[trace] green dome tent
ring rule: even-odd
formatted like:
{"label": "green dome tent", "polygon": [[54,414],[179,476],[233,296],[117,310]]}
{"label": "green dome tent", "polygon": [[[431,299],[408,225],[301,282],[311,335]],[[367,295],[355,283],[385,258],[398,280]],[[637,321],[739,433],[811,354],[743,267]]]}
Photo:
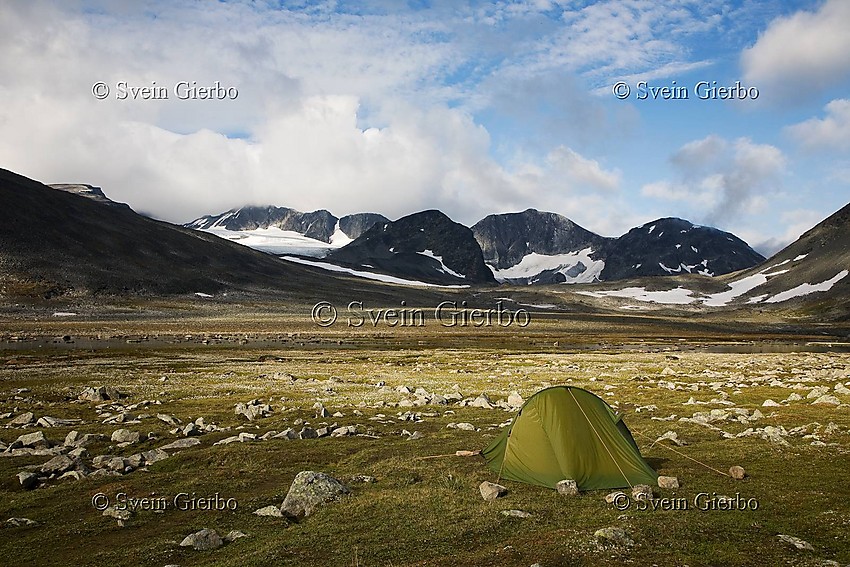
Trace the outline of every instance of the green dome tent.
{"label": "green dome tent", "polygon": [[621,419],[608,404],[592,393],[580,388],[569,386],[555,386],[537,392],[525,402],[513,422],[482,454],[487,459],[489,468],[503,478],[553,488],[560,480],[573,479],[581,490],[622,488],[639,484],[655,484],[658,476],[643,459],[631,434]]}

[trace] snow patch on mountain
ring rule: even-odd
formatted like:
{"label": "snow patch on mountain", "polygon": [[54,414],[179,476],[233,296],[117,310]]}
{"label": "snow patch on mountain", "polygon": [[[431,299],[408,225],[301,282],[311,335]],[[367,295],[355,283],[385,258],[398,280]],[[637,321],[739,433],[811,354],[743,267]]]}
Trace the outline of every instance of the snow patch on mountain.
{"label": "snow patch on mountain", "polygon": [[427,287],[450,288],[466,288],[470,286],[466,285],[441,285],[406,279],[384,274],[353,269],[325,262],[297,257],[284,255],[279,257],[283,260],[304,265],[315,267],[329,271],[343,273],[372,280],[396,284]]}
{"label": "snow patch on mountain", "polygon": [[331,251],[344,245],[348,242],[341,239],[332,240],[330,244],[313,239],[294,231],[286,231],[276,227],[262,228],[251,230],[232,231],[218,226],[227,219],[222,217],[213,227],[203,230],[215,235],[261,251],[276,255],[293,254],[322,258]]}
{"label": "snow patch on mountain", "polygon": [[804,283],[789,290],[782,292],[771,297],[764,302],[768,303],[776,303],[817,292],[824,292],[831,289],[833,285],[848,275],[848,270],[843,270],[832,278],[818,284],[814,284]]}
{"label": "snow patch on mountain", "polygon": [[437,255],[432,251],[427,249],[417,253],[433,259],[439,262],[441,267],[437,270],[442,272],[453,276],[459,278],[465,279],[466,276],[455,271],[447,267],[443,261],[442,256]]}
{"label": "snow patch on mountain", "polygon": [[566,283],[591,283],[599,281],[599,276],[605,265],[604,261],[591,259],[590,255],[594,252],[590,247],[585,249],[565,254],[551,255],[546,255],[535,253],[526,254],[518,264],[501,270],[489,265],[496,279],[501,282],[523,280],[534,284],[534,278],[543,272],[559,272],[566,278]]}

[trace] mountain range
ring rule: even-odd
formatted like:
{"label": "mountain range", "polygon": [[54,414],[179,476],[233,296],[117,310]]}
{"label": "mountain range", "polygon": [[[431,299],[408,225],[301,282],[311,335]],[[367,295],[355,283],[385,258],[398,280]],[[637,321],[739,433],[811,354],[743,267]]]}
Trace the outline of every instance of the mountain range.
{"label": "mountain range", "polygon": [[[516,213],[489,215],[468,229],[438,211],[427,211],[406,216],[393,222],[376,213],[361,213],[339,218],[324,210],[304,213],[288,208],[270,207],[244,207],[220,214],[202,217],[183,226],[207,231],[261,250],[286,257],[307,256],[324,259],[319,265],[328,263],[436,284],[461,284],[502,282],[521,285],[612,281],[637,277],[692,273],[714,276],[752,267],[765,259],[733,234],[674,218],[663,218],[633,229],[618,238],[602,237],[558,214],[531,209]],[[483,273],[480,259],[490,269]]]}
{"label": "mountain range", "polygon": [[[305,302],[366,297],[379,304],[396,303],[401,288],[407,299],[441,302],[449,290],[427,286],[432,284],[470,287],[459,292],[468,299],[513,296],[543,309],[563,307],[541,305],[552,303],[595,309],[713,309],[734,307],[751,313],[769,309],[831,321],[848,319],[850,304],[850,205],[845,206],[768,260],[745,269],[716,277],[701,276],[703,270],[720,270],[729,257],[716,251],[742,245],[731,235],[676,219],[663,219],[635,228],[616,240],[599,237],[556,215],[534,211],[489,217],[471,229],[454,222],[439,211],[423,211],[394,221],[376,222],[346,245],[329,247],[324,258],[293,256],[282,259],[204,232],[146,218],[123,204],[111,202],[97,187],[67,184],[51,187],[0,168],[0,297],[167,296],[184,294],[221,297],[244,294]],[[562,286],[528,286],[486,291],[498,281],[498,271],[514,269],[534,255],[554,257],[558,249],[545,247],[551,241],[575,248],[588,259],[583,272],[575,262],[574,279],[592,271],[601,276],[619,261],[611,250],[634,248],[634,256],[619,263],[639,271],[636,260],[647,257],[663,266],[664,277],[639,277],[577,286],[573,292]],[[686,247],[706,263],[674,254]],[[490,248],[478,244],[488,233]],[[335,233],[342,224],[339,219],[333,223]],[[353,217],[368,223],[368,216]],[[516,237],[530,235],[524,242]]]}

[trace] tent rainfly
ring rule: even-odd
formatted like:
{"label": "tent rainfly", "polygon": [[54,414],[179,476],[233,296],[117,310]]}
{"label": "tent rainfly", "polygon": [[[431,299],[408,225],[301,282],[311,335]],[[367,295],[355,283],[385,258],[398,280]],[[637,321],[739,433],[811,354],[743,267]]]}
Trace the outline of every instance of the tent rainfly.
{"label": "tent rainfly", "polygon": [[640,484],[656,484],[658,475],[643,459],[631,434],[619,415],[603,400],[587,390],[570,386],[555,386],[537,392],[525,402],[511,425],[488,447],[482,452],[490,469],[502,478],[553,488],[560,480],[573,479],[581,490],[623,488]]}

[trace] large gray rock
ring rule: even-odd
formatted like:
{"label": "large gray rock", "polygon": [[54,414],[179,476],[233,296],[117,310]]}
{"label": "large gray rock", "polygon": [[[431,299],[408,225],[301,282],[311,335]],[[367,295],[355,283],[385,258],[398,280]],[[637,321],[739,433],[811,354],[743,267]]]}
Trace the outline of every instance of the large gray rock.
{"label": "large gray rock", "polygon": [[479,486],[479,490],[482,497],[485,501],[492,501],[507,494],[507,488],[501,485],[487,481],[483,481]]}
{"label": "large gray rock", "polygon": [[127,429],[118,429],[113,432],[111,436],[111,441],[117,443],[137,443],[140,438],[139,432],[134,432]]}
{"label": "large gray rock", "polygon": [[13,446],[17,445],[22,447],[35,448],[48,448],[53,444],[48,440],[46,438],[43,432],[39,431],[22,435],[18,437],[16,441],[12,444]]}
{"label": "large gray rock", "polygon": [[44,475],[60,474],[75,468],[77,463],[70,457],[63,455],[58,455],[42,465],[39,470]]}
{"label": "large gray rock", "polygon": [[205,528],[186,537],[180,544],[180,546],[189,547],[199,551],[205,551],[219,548],[224,544],[223,540],[215,530]]}
{"label": "large gray rock", "polygon": [[34,422],[35,420],[34,414],[31,412],[26,412],[21,414],[13,419],[7,423],[11,426],[20,426],[27,425]]}
{"label": "large gray rock", "polygon": [[337,499],[342,496],[350,493],[349,489],[338,480],[322,472],[302,471],[295,478],[281,506],[281,511],[285,514],[294,518],[307,517],[313,514],[319,507]]}

